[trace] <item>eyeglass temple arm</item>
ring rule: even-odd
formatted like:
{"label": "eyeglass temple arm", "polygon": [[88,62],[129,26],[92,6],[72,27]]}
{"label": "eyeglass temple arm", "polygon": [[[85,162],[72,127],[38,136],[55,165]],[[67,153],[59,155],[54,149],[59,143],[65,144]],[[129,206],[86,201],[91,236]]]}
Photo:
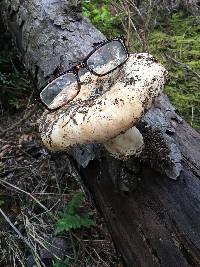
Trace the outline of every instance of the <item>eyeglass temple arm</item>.
{"label": "eyeglass temple arm", "polygon": [[125,43],[126,39],[123,35],[120,35],[114,38],[105,40],[98,42],[93,43],[93,47],[95,47],[108,41],[111,41],[115,39],[120,39],[124,41]]}
{"label": "eyeglass temple arm", "polygon": [[105,42],[107,41],[106,40],[102,41],[93,43],[93,47],[95,47],[99,45],[104,43]]}

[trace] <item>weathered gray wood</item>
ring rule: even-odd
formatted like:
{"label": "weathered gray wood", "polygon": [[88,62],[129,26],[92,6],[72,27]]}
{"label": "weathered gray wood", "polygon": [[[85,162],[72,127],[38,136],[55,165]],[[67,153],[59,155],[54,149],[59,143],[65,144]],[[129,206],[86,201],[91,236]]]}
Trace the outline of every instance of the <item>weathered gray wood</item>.
{"label": "weathered gray wood", "polygon": [[[79,164],[80,171],[97,205],[105,218],[117,248],[121,254],[127,266],[200,266],[200,136],[188,125],[177,116],[167,98],[163,94],[138,125],[145,138],[147,150],[143,154],[141,159],[131,159],[125,162],[111,158],[101,147],[92,145],[82,150],[83,154],[78,149],[73,151],[74,158]],[[3,18],[8,28],[12,33],[26,68],[32,76],[38,89],[53,75],[58,73],[59,69],[64,70],[73,62],[82,59],[92,48],[92,43],[105,39],[103,35],[98,31],[85,19],[81,19],[80,6],[72,6],[69,1],[44,0],[12,1],[2,0],[0,4]],[[182,167],[183,169],[180,177],[176,182],[166,176],[176,177]],[[182,155],[182,163],[181,161],[180,150]]]}
{"label": "weathered gray wood", "polygon": [[[103,212],[114,240],[125,261],[127,266],[200,266],[200,159],[200,138],[199,134],[184,122],[177,121],[176,117],[172,116],[172,128],[174,132],[172,136],[179,146],[183,156],[183,170],[179,179],[176,181],[171,180],[155,171],[143,163],[140,163],[140,167],[135,171],[134,165],[134,161],[130,160],[125,164],[118,161],[112,162],[108,156],[101,157],[101,162],[96,161],[92,161],[87,168],[82,171],[85,176],[85,181],[93,195],[97,205]],[[121,186],[123,189],[123,182],[128,183],[130,189],[130,181],[132,181],[133,191],[122,195],[116,192],[113,185],[113,174],[121,174]],[[170,105],[166,102],[157,104],[157,108],[164,114]],[[152,108],[151,112],[156,108]]]}
{"label": "weathered gray wood", "polygon": [[71,4],[74,1],[59,0],[61,1],[53,0],[36,0],[32,1],[30,0],[12,1],[6,0],[0,2],[1,8],[1,12],[7,27],[13,34],[14,39],[22,57],[23,63],[32,76],[38,88],[42,87],[46,81],[50,78],[49,76],[58,74],[58,72],[66,70],[73,62],[77,62],[91,51],[93,44],[103,40],[105,37],[89,23],[87,19],[82,19],[80,11],[80,6]]}

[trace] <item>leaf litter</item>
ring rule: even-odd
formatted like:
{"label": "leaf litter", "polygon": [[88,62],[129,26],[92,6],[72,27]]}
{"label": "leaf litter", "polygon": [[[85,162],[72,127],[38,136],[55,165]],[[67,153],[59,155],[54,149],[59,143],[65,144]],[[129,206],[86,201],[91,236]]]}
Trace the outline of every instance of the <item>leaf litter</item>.
{"label": "leaf litter", "polygon": [[83,228],[69,231],[57,235],[55,226],[60,213],[64,211],[69,201],[76,193],[84,190],[84,186],[72,162],[65,153],[51,153],[42,146],[38,132],[37,121],[41,115],[42,111],[39,105],[35,104],[27,97],[27,108],[12,114],[5,110],[1,111],[0,122],[1,127],[0,136],[0,221],[1,226],[0,235],[0,265],[5,267],[16,266],[45,266],[49,267],[64,266],[72,266],[77,267],[88,266],[118,266],[116,252],[110,236],[103,220],[89,199],[85,200],[80,209],[89,212],[96,224],[88,228]]}

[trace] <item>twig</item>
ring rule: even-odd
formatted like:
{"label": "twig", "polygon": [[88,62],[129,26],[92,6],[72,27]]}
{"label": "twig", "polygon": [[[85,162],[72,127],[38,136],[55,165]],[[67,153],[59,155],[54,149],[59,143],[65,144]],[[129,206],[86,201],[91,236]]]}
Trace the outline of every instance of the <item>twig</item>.
{"label": "twig", "polygon": [[31,116],[36,110],[36,105],[35,107],[25,114],[23,118],[22,119],[17,121],[16,123],[9,127],[5,129],[0,128],[1,135],[2,134],[4,134],[9,131],[14,129],[15,128],[25,120]]}
{"label": "twig", "polygon": [[193,125],[194,115],[194,109],[192,105],[191,110],[191,114],[192,112],[191,117],[191,125]]}
{"label": "twig", "polygon": [[72,246],[74,255],[74,259],[77,259],[78,257],[75,244],[73,238],[71,231],[69,231],[69,234]]}
{"label": "twig", "polygon": [[99,259],[99,260],[105,264],[105,266],[109,267],[109,266],[99,255],[95,249],[96,248],[92,248],[95,253]]}
{"label": "twig", "polygon": [[53,247],[57,248],[58,247],[54,246],[50,243],[45,240],[45,239],[38,235],[36,230],[35,229],[35,228],[30,222],[28,218],[25,214],[23,214],[24,218],[24,223],[27,235],[28,235],[30,240],[31,240],[32,237],[32,241],[33,239],[35,243],[37,243],[46,250],[53,255],[56,259],[61,260],[61,258],[59,258],[56,254],[55,255],[53,251],[50,251],[49,247]]}
{"label": "twig", "polygon": [[6,214],[5,214],[1,208],[0,207],[0,212],[4,218],[9,224],[17,234],[19,238],[23,240],[26,245],[30,248],[33,249],[33,248],[29,242],[27,240],[14,225],[10,220]]}
{"label": "twig", "polygon": [[185,68],[191,72],[199,79],[200,79],[200,74],[199,74],[192,69],[186,64],[178,61],[170,56],[168,54],[164,53],[165,57],[175,63]]}
{"label": "twig", "polygon": [[144,24],[144,22],[145,21],[140,11],[136,5],[135,5],[134,1],[132,1],[128,0],[128,2],[127,0],[128,4],[134,8],[138,15],[141,19]]}
{"label": "twig", "polygon": [[30,193],[21,189],[10,183],[1,179],[0,178],[0,183],[4,185],[5,187],[5,183],[8,187],[9,186],[15,189],[16,190],[21,192],[29,196],[30,197],[45,210],[49,215],[55,219],[56,219],[48,209],[36,198]]}
{"label": "twig", "polygon": [[182,53],[183,41],[187,32],[192,28],[192,24],[189,28],[187,28],[182,36],[182,40],[180,46],[179,55],[180,53],[180,59],[182,57]]}
{"label": "twig", "polygon": [[[128,10],[124,7],[124,5],[123,1],[120,0],[119,3],[120,4],[113,4],[112,2],[112,4],[116,11],[119,10],[123,11],[126,15],[128,19],[128,25],[129,23],[130,24],[135,32],[136,36],[136,37],[141,44],[143,44],[143,43],[142,39],[141,39],[136,27],[132,19],[131,20],[131,15],[129,7]],[[129,25],[128,26],[128,30],[127,27],[124,23],[122,19],[121,20],[122,24],[125,31],[126,31],[127,35],[129,34]]]}
{"label": "twig", "polygon": [[[4,232],[3,234],[4,236],[5,243],[7,244],[10,257],[11,258],[12,256],[13,262],[13,267],[16,266],[16,259],[18,260],[21,265],[21,267],[26,267],[24,263],[24,261],[21,250],[16,242],[14,236],[13,238],[13,233]],[[4,254],[3,257],[5,258]],[[2,235],[2,232],[1,233]]]}
{"label": "twig", "polygon": [[83,249],[91,258],[97,265],[98,263],[96,259],[95,259],[87,249],[85,246],[84,242],[74,233],[72,233],[72,235],[76,240],[77,238],[77,241],[81,244]]}
{"label": "twig", "polygon": [[[39,258],[37,254],[37,251],[36,253],[34,248],[28,241],[21,233],[14,225],[8,217],[3,211],[0,207],[0,212],[4,218],[9,224],[16,233],[21,240],[23,240],[24,243],[36,254],[37,258]],[[44,263],[40,260],[42,265],[42,266],[46,267]]]}

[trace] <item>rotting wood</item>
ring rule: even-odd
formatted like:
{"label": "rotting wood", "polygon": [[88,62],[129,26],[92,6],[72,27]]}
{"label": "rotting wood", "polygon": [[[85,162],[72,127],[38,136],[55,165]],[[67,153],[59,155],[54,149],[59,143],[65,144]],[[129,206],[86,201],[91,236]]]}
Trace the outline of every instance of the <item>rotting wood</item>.
{"label": "rotting wood", "polygon": [[[153,139],[156,131],[164,142],[170,146],[173,157],[169,170],[177,172],[182,167],[181,176],[176,182],[153,170],[157,168],[159,172],[163,167],[159,162],[159,157],[150,160],[143,155],[143,161],[133,159],[123,162],[112,158],[97,146],[88,146],[81,150],[74,150],[73,154],[82,176],[93,197],[98,208],[104,216],[116,246],[123,258],[126,266],[200,266],[200,138],[199,134],[177,116],[174,107],[170,104],[168,99],[163,95],[146,115],[139,125],[141,132],[148,128],[148,136]],[[92,48],[93,43],[103,40],[104,36],[98,31],[85,19],[81,19],[79,7],[73,7],[66,1],[58,1],[48,0],[35,1],[2,0],[1,9],[5,23],[13,35],[25,66],[32,76],[39,89],[50,77],[67,68],[72,62],[77,61],[84,57]],[[183,156],[180,163],[180,155],[176,156],[179,150]],[[118,179],[117,188],[114,182]]]}

